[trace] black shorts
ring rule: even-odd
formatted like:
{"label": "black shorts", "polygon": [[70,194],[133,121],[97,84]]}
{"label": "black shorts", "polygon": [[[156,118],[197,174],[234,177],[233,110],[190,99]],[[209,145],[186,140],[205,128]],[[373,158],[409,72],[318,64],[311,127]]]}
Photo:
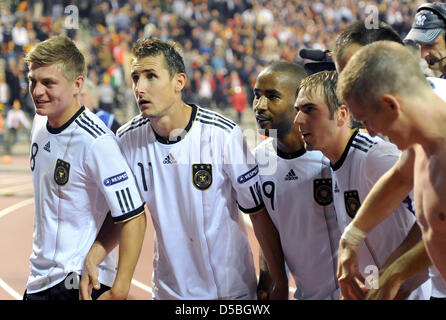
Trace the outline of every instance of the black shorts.
{"label": "black shorts", "polygon": [[[36,293],[29,294],[25,291],[23,298],[23,300],[79,300],[79,289],[72,288],[68,288],[65,284],[65,280],[73,274],[71,272],[64,280],[50,288]],[[110,290],[108,286],[101,284],[100,290],[92,290],[92,299],[95,300],[104,292]]]}

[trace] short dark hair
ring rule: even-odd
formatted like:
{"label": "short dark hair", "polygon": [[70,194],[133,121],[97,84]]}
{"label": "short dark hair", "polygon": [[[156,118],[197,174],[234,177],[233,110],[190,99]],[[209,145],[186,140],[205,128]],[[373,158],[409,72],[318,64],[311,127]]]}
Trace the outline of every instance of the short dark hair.
{"label": "short dark hair", "polygon": [[285,73],[289,75],[290,79],[294,84],[296,89],[296,98],[298,93],[297,88],[299,84],[307,75],[304,68],[300,65],[296,63],[287,61],[280,60],[282,61],[275,61],[270,65],[266,68],[269,70],[273,72]]}
{"label": "short dark hair", "polygon": [[184,61],[179,51],[178,47],[176,43],[172,41],[164,41],[157,38],[145,39],[147,38],[142,38],[137,40],[132,49],[132,52],[135,58],[139,59],[150,56],[157,56],[162,54],[164,56],[167,69],[168,69],[171,80],[175,74],[182,73],[186,73],[185,68]]}
{"label": "short dark hair", "polygon": [[354,44],[358,44],[364,46],[377,41],[384,40],[393,41],[398,43],[403,44],[403,41],[397,32],[389,25],[381,21],[380,21],[377,29],[367,27],[365,22],[358,20],[349,25],[340,35],[337,39],[335,45],[334,51],[335,59],[338,61],[343,58],[344,49],[350,45]]}

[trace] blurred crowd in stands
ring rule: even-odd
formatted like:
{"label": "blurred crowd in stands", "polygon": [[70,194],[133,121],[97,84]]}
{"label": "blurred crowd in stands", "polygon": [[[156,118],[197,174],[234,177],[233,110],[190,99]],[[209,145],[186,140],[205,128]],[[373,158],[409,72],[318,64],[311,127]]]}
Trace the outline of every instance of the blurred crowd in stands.
{"label": "blurred crowd in stands", "polygon": [[19,101],[22,109],[29,116],[33,115],[33,104],[27,92],[27,72],[23,57],[32,45],[53,35],[63,33],[74,39],[87,58],[88,66],[88,76],[97,86],[100,98],[100,107],[110,112],[126,107],[133,102],[129,73],[132,43],[139,37],[157,37],[176,41],[182,49],[189,79],[184,95],[187,102],[222,109],[233,106],[240,113],[249,106],[252,100],[252,86],[259,71],[272,61],[281,59],[303,63],[298,54],[301,48],[332,49],[337,36],[346,25],[357,19],[367,19],[371,6],[379,11],[379,19],[390,24],[404,37],[410,28],[417,6],[426,1],[392,0],[359,1],[355,0],[197,0],[193,1],[169,0],[87,0],[53,1],[45,0],[14,1],[2,0],[0,4],[0,40],[1,46],[0,69],[0,110],[4,115],[12,108],[14,101]]}

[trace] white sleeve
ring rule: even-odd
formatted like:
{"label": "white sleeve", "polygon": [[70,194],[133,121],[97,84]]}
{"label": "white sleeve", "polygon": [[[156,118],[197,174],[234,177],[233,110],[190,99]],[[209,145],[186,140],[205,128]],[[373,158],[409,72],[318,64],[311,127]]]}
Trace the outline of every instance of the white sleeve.
{"label": "white sleeve", "polygon": [[92,145],[86,163],[88,170],[87,172],[92,175],[105,197],[115,223],[126,221],[140,214],[144,211],[144,204],[141,199],[133,174],[121,152],[117,142],[113,136],[107,134],[97,139]]}
{"label": "white sleeve", "polygon": [[235,189],[237,202],[241,211],[245,213],[254,213],[263,208],[264,204],[261,195],[261,185],[259,175],[259,168],[243,136],[241,129],[237,125],[232,131],[230,137],[226,142],[225,147],[225,158],[224,169],[232,183],[232,187]]}

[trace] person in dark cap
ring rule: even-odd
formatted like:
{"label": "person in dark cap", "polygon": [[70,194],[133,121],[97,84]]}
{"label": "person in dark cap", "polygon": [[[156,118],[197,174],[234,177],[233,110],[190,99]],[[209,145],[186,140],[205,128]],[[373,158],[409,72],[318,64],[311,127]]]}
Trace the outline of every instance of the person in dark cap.
{"label": "person in dark cap", "polygon": [[434,2],[436,3],[426,3],[420,6],[417,10],[412,27],[405,40],[412,40],[419,44],[421,49],[421,55],[426,61],[430,69],[437,72],[441,72],[441,78],[446,78],[446,4],[444,3]]}

